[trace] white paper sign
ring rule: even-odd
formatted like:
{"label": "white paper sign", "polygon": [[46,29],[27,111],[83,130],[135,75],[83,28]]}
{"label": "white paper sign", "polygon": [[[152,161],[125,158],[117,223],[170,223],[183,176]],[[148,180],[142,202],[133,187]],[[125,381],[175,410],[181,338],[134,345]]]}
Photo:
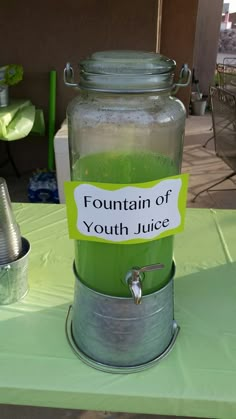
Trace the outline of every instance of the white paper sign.
{"label": "white paper sign", "polygon": [[114,190],[108,190],[102,187],[82,183],[75,187],[74,192],[74,198],[77,209],[77,219],[76,226],[79,234],[83,235],[85,239],[91,237],[99,239],[104,239],[111,242],[125,242],[131,240],[139,241],[141,239],[148,240],[156,238],[163,233],[178,228],[181,223],[181,215],[179,209],[179,196],[182,185],[182,176],[174,178],[167,178],[150,187],[146,186],[127,186]]}

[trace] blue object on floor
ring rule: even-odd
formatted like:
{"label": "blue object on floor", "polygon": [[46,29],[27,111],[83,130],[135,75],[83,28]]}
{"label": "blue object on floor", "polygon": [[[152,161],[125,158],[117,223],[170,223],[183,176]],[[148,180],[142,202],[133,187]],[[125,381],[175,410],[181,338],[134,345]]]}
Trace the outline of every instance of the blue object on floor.
{"label": "blue object on floor", "polygon": [[28,192],[28,198],[30,202],[35,203],[59,203],[59,197],[56,177],[56,173],[52,172],[37,172],[32,175],[29,181]]}

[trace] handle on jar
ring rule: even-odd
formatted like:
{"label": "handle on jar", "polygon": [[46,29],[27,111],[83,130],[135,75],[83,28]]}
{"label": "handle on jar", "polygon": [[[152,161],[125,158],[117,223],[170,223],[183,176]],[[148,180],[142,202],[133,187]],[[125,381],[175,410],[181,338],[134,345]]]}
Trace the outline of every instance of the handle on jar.
{"label": "handle on jar", "polygon": [[74,72],[73,68],[69,62],[67,62],[64,71],[64,82],[67,86],[72,87],[77,87],[79,86],[78,83],[75,83],[74,78]]}
{"label": "handle on jar", "polygon": [[178,91],[180,87],[184,87],[188,86],[191,80],[191,71],[188,66],[188,64],[184,64],[181,69],[180,71],[179,78],[178,82],[174,84],[172,90],[172,94],[174,94]]}

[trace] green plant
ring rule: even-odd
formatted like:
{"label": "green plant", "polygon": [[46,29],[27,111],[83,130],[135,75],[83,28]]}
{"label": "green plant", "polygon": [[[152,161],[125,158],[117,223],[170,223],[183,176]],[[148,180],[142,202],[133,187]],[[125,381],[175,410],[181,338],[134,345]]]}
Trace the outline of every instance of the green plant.
{"label": "green plant", "polygon": [[11,64],[0,68],[0,86],[10,86],[14,85],[18,83],[22,80],[23,76],[23,67],[20,65],[15,64]]}

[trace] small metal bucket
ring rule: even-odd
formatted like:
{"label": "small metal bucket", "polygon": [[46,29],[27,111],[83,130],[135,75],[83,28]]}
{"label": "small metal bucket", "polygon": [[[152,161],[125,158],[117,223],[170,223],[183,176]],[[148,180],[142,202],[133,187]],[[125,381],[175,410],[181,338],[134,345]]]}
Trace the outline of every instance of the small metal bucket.
{"label": "small metal bucket", "polygon": [[206,100],[195,100],[191,102],[192,106],[192,114],[196,116],[203,116],[205,113],[207,102]]}
{"label": "small metal bucket", "polygon": [[22,238],[22,251],[20,257],[16,260],[8,264],[0,265],[0,305],[5,305],[15,303],[21,299],[27,294],[28,290],[28,257],[30,250],[30,245],[27,239]]}
{"label": "small metal bucket", "polygon": [[101,294],[85,286],[76,275],[74,302],[73,307],[69,313],[67,321],[67,336],[73,349],[82,360],[93,367],[109,372],[137,372],[150,366],[165,356],[174,345],[179,329],[174,319],[174,308],[173,287],[174,265],[173,266],[172,277],[166,286],[156,292],[142,297],[142,303],[138,305],[134,304],[133,298],[122,298]]}

